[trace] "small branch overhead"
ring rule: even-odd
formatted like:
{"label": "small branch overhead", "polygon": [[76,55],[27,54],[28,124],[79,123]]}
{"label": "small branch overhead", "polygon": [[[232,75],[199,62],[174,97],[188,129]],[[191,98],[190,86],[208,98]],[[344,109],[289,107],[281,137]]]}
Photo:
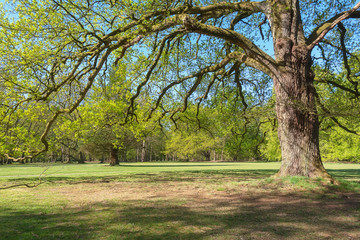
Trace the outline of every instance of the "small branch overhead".
{"label": "small branch overhead", "polygon": [[307,42],[308,46],[307,48],[310,50],[314,48],[325,36],[326,34],[342,21],[349,18],[360,18],[360,11],[356,11],[360,6],[360,2],[358,2],[351,10],[341,13],[335,16],[327,21],[323,24],[316,28],[313,32],[309,37]]}

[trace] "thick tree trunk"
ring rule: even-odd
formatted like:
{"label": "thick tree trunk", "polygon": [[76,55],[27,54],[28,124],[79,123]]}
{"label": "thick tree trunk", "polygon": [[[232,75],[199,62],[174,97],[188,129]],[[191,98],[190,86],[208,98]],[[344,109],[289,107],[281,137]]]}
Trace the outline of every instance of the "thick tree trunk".
{"label": "thick tree trunk", "polygon": [[297,175],[301,176],[331,178],[325,170],[321,161],[319,146],[319,124],[315,101],[316,95],[315,89],[313,85],[314,75],[311,69],[311,62],[310,53],[304,48],[291,47],[292,55],[285,67],[285,71],[278,75],[274,82],[276,97],[276,110],[278,122],[278,135],[280,142],[282,154],[282,164],[277,176],[292,176]]}
{"label": "thick tree trunk", "polygon": [[209,150],[205,151],[202,152],[202,153],[205,158],[205,161],[210,161],[211,159],[210,160],[211,156],[211,151]]}
{"label": "thick tree trunk", "polygon": [[86,159],[85,156],[85,154],[81,151],[80,150],[78,163],[80,164],[84,164]]}
{"label": "thick tree trunk", "polygon": [[114,166],[119,165],[118,152],[118,148],[114,147],[112,147],[110,154],[110,166]]}
{"label": "thick tree trunk", "polygon": [[25,164],[26,162],[25,158],[24,160],[25,152],[24,154],[23,152],[21,157],[24,158],[20,160],[19,163],[21,164]]}
{"label": "thick tree trunk", "polygon": [[316,93],[313,83],[314,79],[314,74],[311,69],[312,64],[311,51],[307,46],[302,25],[299,2],[298,0],[279,0],[275,1],[270,1],[272,5],[267,14],[268,19],[270,23],[273,36],[275,58],[276,62],[276,68],[273,72],[274,87],[276,95],[276,110],[278,122],[278,134],[280,142],[282,154],[282,164],[277,176],[301,176],[331,178],[324,168],[321,160],[319,148],[319,124],[315,101]]}

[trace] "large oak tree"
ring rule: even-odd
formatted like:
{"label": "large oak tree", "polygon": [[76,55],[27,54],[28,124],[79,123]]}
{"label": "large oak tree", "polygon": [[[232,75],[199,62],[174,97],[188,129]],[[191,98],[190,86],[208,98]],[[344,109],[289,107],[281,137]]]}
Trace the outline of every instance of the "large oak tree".
{"label": "large oak tree", "polygon": [[[249,67],[265,74],[257,76],[259,81],[267,76],[272,79],[276,101],[276,112],[282,155],[282,163],[278,176],[297,175],[330,178],[322,164],[319,149],[319,121],[318,106],[323,107],[322,112],[331,112],[323,106],[314,86],[315,79],[347,92],[356,100],[360,94],[358,90],[359,77],[349,66],[347,59],[356,49],[356,33],[354,29],[358,23],[360,2],[345,0],[323,1],[303,0],[230,1],[190,0],[185,1],[171,0],[162,1],[158,0],[97,0],[77,1],[57,0],[41,1],[21,0],[14,3],[6,3],[1,14],[1,50],[0,76],[3,101],[2,126],[5,132],[9,130],[14,114],[21,110],[42,106],[49,109],[52,115],[48,118],[40,139],[44,147],[28,154],[35,155],[48,149],[47,135],[59,115],[75,111],[97,80],[107,74],[111,65],[122,65],[129,74],[125,79],[134,81],[128,109],[124,114],[124,121],[136,117],[137,102],[143,92],[154,99],[148,114],[149,118],[156,110],[176,121],[177,113],[185,111],[189,102],[200,104],[205,102],[216,86],[227,81],[235,83],[239,89],[239,98],[245,111],[250,106],[246,101],[245,91],[250,91],[246,83],[257,84],[259,83],[245,79]],[[315,58],[323,69],[328,70],[327,58],[343,65],[348,74],[344,82],[337,82],[316,77],[312,68]],[[341,125],[340,121],[332,117],[334,121]],[[175,105],[180,100],[183,105]]]}

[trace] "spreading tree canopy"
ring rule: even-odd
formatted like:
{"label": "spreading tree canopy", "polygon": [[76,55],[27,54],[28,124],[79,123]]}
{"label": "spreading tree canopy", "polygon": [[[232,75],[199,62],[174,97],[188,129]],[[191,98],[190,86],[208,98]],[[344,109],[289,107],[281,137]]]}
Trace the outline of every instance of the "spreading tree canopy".
{"label": "spreading tree canopy", "polygon": [[[167,116],[176,123],[178,113],[185,112],[189,104],[208,104],[210,99],[228,86],[237,86],[237,98],[244,113],[252,108],[264,106],[273,93],[275,97],[275,105],[282,156],[282,164],[278,175],[300,175],[312,177],[329,177],[322,164],[319,149],[319,113],[326,113],[335,123],[350,131],[328,106],[322,103],[325,99],[317,93],[315,86],[323,84],[344,92],[350,104],[356,104],[360,95],[358,65],[359,38],[357,33],[360,3],[350,0],[268,0],[264,1],[166,0],[89,0],[85,1],[63,0],[20,0],[4,2],[0,14],[0,53],[1,125],[4,143],[13,142],[12,147],[2,147],[0,151],[8,156],[20,145],[18,136],[39,137],[26,145],[21,151],[26,152],[25,157],[30,157],[45,151],[50,147],[47,138],[52,127],[61,114],[68,114],[77,110],[97,80],[105,78],[114,67],[120,66],[124,73],[119,81],[128,82],[128,106],[119,119],[122,123],[138,118],[137,111],[142,110],[141,116],[149,118],[155,115],[160,119]],[[328,74],[338,74],[343,71],[347,73],[342,78],[332,79]],[[31,124],[35,119],[44,123]]]}

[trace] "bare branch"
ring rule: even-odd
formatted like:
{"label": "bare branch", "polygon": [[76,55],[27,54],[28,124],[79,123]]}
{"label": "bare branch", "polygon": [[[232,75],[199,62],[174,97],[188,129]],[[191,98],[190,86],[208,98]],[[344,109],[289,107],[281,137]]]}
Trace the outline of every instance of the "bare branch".
{"label": "bare branch", "polygon": [[176,85],[180,84],[185,81],[192,78],[197,78],[204,75],[205,74],[211,72],[215,72],[222,68],[223,68],[233,59],[241,58],[244,56],[243,54],[234,52],[225,57],[220,63],[205,68],[195,73],[182,78],[176,81],[172,82],[162,89],[162,90],[158,97],[155,105],[151,110],[148,119],[150,118],[152,114],[158,107],[162,99],[169,89]]}
{"label": "bare branch", "polygon": [[345,39],[346,29],[341,22],[338,25],[341,35],[340,39],[342,55],[343,55],[343,60],[346,71],[346,75],[347,79],[354,87],[356,92],[358,93],[358,87],[357,89],[358,82],[352,80],[351,77],[351,69],[348,62],[346,45],[345,44]]}
{"label": "bare branch", "polygon": [[336,15],[315,29],[309,37],[307,41],[308,49],[310,50],[314,48],[325,36],[326,34],[342,21],[349,18],[360,18],[360,11],[356,11],[360,6],[360,2],[359,2],[350,10]]}
{"label": "bare branch", "polygon": [[48,167],[46,168],[40,173],[39,178],[38,176],[39,182],[37,183],[32,185],[24,183],[25,184],[20,184],[12,185],[4,187],[0,187],[0,190],[2,190],[18,187],[24,186],[28,188],[34,188],[42,184],[43,182],[43,177],[44,173],[51,167]]}
{"label": "bare branch", "polygon": [[315,78],[315,81],[322,83],[327,83],[339,88],[354,95],[356,97],[360,97],[360,93],[357,91],[345,86],[338,83],[334,81],[330,80],[326,79],[328,80],[323,80]]}
{"label": "bare branch", "polygon": [[193,18],[186,14],[183,18],[183,23],[185,27],[188,32],[194,32],[216,37],[223,39],[232,43],[238,46],[244,50],[248,59],[247,61],[240,61],[245,63],[250,66],[260,70],[271,76],[277,72],[277,67],[275,62],[273,58],[263,51],[255,44],[247,38],[241,34],[235,31],[229,29],[225,29],[218,27],[204,24],[197,21]]}
{"label": "bare branch", "polygon": [[82,29],[86,29],[85,28],[81,22],[72,14],[68,11],[68,9],[56,1],[55,0],[51,0],[55,3],[54,4],[58,6],[66,12],[71,18],[77,22]]}
{"label": "bare branch", "polygon": [[[248,109],[248,106],[245,100],[245,96],[243,94],[242,86],[240,80],[240,75],[239,66],[235,66],[235,78],[234,80],[237,85],[238,89],[239,89],[239,93],[241,100],[242,103],[244,107],[243,111],[245,114],[247,107]],[[238,65],[237,63],[236,65]]]}
{"label": "bare branch", "polygon": [[316,96],[316,101],[317,103],[324,112],[329,116],[332,121],[336,123],[339,127],[348,132],[356,135],[360,136],[360,133],[350,129],[345,126],[339,122],[337,118],[331,114],[331,112],[321,103],[319,95],[316,92],[315,98]]}
{"label": "bare branch", "polygon": [[134,45],[140,41],[144,36],[140,35],[138,36],[127,44],[121,47],[123,47],[121,54],[117,57],[114,62],[114,65],[117,66],[119,60],[122,59],[125,54],[126,50],[130,47]]}
{"label": "bare branch", "polygon": [[162,55],[165,45],[168,40],[172,39],[178,35],[181,31],[178,30],[170,34],[164,38],[161,42],[159,50],[155,58],[155,59],[151,65],[150,68],[145,77],[145,80],[139,84],[136,90],[136,93],[132,96],[130,100],[130,104],[127,110],[125,122],[127,121],[128,117],[132,112],[134,108],[134,104],[135,100],[140,94],[141,90],[148,82],[149,81],[153,71],[157,65]]}
{"label": "bare branch", "polygon": [[262,29],[262,25],[266,24],[267,20],[266,15],[264,19],[258,26],[260,33],[261,36],[263,41],[265,39],[263,33]]}

